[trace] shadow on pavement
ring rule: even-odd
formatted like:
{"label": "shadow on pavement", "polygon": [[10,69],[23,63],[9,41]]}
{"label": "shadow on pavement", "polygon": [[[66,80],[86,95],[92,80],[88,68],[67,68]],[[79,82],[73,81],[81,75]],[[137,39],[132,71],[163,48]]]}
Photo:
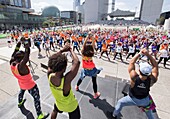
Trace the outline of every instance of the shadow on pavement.
{"label": "shadow on pavement", "polygon": [[93,104],[94,106],[95,107],[101,110],[101,112],[102,110],[105,115],[107,119],[111,119],[111,116],[107,114],[109,113],[107,112],[113,112],[114,108],[115,107],[111,107],[113,106],[109,104],[106,99],[100,99],[100,96],[98,99],[94,99],[92,94],[79,90],[78,92],[79,92],[84,95],[87,96],[91,97],[90,98],[89,103]]}
{"label": "shadow on pavement", "polygon": [[24,107],[26,106],[22,106],[21,108],[20,106],[20,110],[23,115],[25,115],[26,119],[35,119],[32,113],[33,112],[31,112]]}
{"label": "shadow on pavement", "polygon": [[33,75],[34,82],[35,81],[39,79],[39,76],[37,75]]}

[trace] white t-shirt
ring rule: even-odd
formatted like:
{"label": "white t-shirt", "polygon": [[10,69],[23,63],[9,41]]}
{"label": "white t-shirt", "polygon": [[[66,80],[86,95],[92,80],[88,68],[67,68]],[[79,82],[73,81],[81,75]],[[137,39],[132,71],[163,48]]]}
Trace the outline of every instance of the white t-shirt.
{"label": "white t-shirt", "polygon": [[7,41],[12,42],[12,40],[10,36],[8,39],[7,37]]}
{"label": "white t-shirt", "polygon": [[129,53],[134,53],[135,52],[135,48],[131,46],[129,46]]}
{"label": "white t-shirt", "polygon": [[163,49],[161,50],[160,51],[161,55],[159,56],[162,57],[167,58],[168,56],[168,51],[164,49]]}
{"label": "white t-shirt", "polygon": [[121,53],[122,49],[122,46],[117,46],[116,48],[116,52],[119,53]]}

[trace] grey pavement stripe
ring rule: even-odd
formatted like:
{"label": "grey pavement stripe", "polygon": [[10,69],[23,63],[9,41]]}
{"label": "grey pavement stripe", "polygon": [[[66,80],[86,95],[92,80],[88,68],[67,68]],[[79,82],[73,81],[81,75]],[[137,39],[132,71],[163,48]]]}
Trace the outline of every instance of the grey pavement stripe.
{"label": "grey pavement stripe", "polygon": [[170,112],[165,111],[160,109],[155,109],[157,110],[165,113],[170,114]]}
{"label": "grey pavement stripe", "polygon": [[12,95],[2,89],[0,89],[1,91],[9,95],[9,96],[13,96]]}
{"label": "grey pavement stripe", "polygon": [[4,73],[8,74],[9,75],[13,76],[13,75],[9,73],[2,70],[0,70],[1,71]]}
{"label": "grey pavement stripe", "polygon": [[113,106],[116,106],[118,99],[118,81],[116,81],[116,89],[115,96],[116,94],[115,98],[116,96],[115,101],[115,105]]}
{"label": "grey pavement stripe", "polygon": [[79,104],[84,95],[85,91],[87,91],[88,86],[89,86],[91,82],[90,80],[86,87],[84,93],[83,93],[78,101],[78,105]]}

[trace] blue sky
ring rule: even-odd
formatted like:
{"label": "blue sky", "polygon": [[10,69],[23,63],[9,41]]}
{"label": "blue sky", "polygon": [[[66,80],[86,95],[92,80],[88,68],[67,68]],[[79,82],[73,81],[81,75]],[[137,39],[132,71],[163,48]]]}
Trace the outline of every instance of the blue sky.
{"label": "blue sky", "polygon": [[[49,6],[53,6],[51,5],[58,7],[60,11],[67,10],[72,10],[73,8],[73,0],[31,0],[32,4],[32,8],[35,9],[36,12],[40,12],[43,8]],[[135,11],[139,12],[140,6],[140,1],[142,0],[116,0],[115,8],[117,9],[118,8],[122,10],[126,10]],[[169,11],[170,11],[170,0],[164,0],[162,11],[162,12]],[[109,13],[111,10],[111,6],[109,9]],[[82,3],[85,0],[81,0]],[[109,3],[111,3],[111,0],[109,0]],[[157,0],[155,0],[156,3]]]}

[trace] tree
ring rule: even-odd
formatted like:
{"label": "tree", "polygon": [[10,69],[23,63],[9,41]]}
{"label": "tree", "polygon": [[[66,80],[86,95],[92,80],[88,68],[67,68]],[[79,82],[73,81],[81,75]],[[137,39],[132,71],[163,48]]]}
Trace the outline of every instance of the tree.
{"label": "tree", "polygon": [[54,27],[55,25],[55,20],[51,18],[49,18],[45,21],[44,21],[42,25],[44,26],[42,27]]}
{"label": "tree", "polygon": [[159,25],[163,25],[165,21],[165,17],[163,16],[161,16],[157,21]]}

